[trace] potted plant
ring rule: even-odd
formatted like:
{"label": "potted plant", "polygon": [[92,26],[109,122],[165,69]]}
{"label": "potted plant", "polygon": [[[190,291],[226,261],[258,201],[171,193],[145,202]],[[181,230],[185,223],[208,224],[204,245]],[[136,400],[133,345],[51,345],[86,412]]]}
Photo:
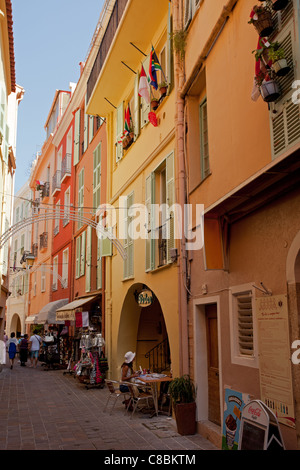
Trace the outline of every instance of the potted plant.
{"label": "potted plant", "polygon": [[155,98],[151,98],[151,108],[152,110],[156,110],[158,107],[159,103],[159,99]]}
{"label": "potted plant", "polygon": [[280,96],[280,88],[278,84],[275,79],[269,78],[267,75],[261,84],[260,89],[261,95],[264,101],[269,102],[273,102],[277,100]]}
{"label": "potted plant", "polygon": [[165,96],[167,92],[168,86],[167,82],[165,81],[163,81],[158,85],[161,96]]}
{"label": "potted plant", "polygon": [[178,433],[182,435],[190,435],[196,433],[196,404],[195,400],[196,396],[196,389],[194,384],[189,375],[185,375],[173,379],[169,386],[169,393],[173,403]]}
{"label": "potted plant", "polygon": [[272,4],[273,4],[272,6],[273,10],[278,11],[284,9],[287,5],[289,1],[290,0],[271,0]]}
{"label": "potted plant", "polygon": [[259,6],[255,5],[252,10],[250,16],[249,24],[253,24],[257,31],[260,37],[264,37],[268,36],[272,33],[274,28],[272,19],[272,15],[271,10],[267,7],[263,6]]}
{"label": "potted plant", "polygon": [[271,66],[273,71],[275,72],[277,76],[284,76],[289,73],[290,69],[285,58],[285,53],[284,49],[280,46],[279,42],[274,42],[276,43],[271,43],[271,45],[268,49],[268,54],[269,58],[272,62]]}

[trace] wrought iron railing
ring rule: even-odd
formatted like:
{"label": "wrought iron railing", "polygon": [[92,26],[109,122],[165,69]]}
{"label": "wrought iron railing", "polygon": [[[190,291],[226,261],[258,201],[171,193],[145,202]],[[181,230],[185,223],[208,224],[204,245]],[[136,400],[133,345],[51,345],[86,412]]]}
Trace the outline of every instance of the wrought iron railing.
{"label": "wrought iron railing", "polygon": [[65,177],[70,176],[71,176],[71,155],[70,153],[66,153],[66,154],[62,161],[61,174],[61,182]]}
{"label": "wrought iron railing", "polygon": [[61,188],[61,170],[57,170],[54,175],[52,179],[52,196],[58,189],[58,192]]}
{"label": "wrought iron railing", "polygon": [[48,247],[48,232],[43,232],[40,236],[40,250],[42,250]]}
{"label": "wrought iron railing", "polygon": [[153,372],[160,373],[169,369],[171,364],[170,355],[170,350],[169,345],[168,338],[167,338],[158,344],[145,354],[145,358],[149,360],[149,369]]}

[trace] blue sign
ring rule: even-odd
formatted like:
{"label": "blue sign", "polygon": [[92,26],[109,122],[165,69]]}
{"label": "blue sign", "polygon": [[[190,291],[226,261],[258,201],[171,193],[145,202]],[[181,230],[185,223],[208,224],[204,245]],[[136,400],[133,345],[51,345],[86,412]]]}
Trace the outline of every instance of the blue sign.
{"label": "blue sign", "polygon": [[225,389],[225,399],[224,414],[223,425],[222,446],[222,450],[238,450],[238,445],[240,429],[241,417],[244,406],[248,403],[250,399],[249,395],[238,392],[231,389]]}

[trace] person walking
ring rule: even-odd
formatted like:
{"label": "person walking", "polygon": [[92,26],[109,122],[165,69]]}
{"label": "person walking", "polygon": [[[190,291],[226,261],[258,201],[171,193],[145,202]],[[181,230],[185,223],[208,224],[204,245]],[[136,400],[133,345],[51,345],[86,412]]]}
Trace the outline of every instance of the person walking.
{"label": "person walking", "polygon": [[38,335],[38,331],[36,328],[33,332],[33,334],[30,338],[29,343],[30,356],[31,366],[32,367],[36,368],[38,360],[39,352],[41,346],[42,340],[42,338]]}
{"label": "person walking", "polygon": [[15,337],[15,333],[13,332],[12,331],[10,339],[7,342],[7,348],[9,356],[10,364],[10,369],[13,369],[13,366],[15,358],[17,352],[18,342],[16,338]]}
{"label": "person walking", "polygon": [[26,366],[26,364],[28,357],[28,346],[29,348],[28,334],[24,334],[24,336],[21,340],[19,344],[19,354],[20,358],[21,366]]}

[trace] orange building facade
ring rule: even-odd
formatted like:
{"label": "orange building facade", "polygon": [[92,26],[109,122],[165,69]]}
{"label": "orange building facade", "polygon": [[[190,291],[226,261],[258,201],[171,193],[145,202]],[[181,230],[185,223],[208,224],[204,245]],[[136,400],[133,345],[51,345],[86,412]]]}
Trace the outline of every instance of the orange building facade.
{"label": "orange building facade", "polygon": [[278,82],[280,91],[272,100],[265,101],[253,81],[258,67],[253,50],[262,48],[258,43],[260,34],[250,20],[253,15],[253,1],[210,1],[184,1],[174,29],[183,29],[186,35],[184,77],[178,84],[179,105],[183,111],[185,151],[187,165],[186,184],[186,198],[193,205],[204,204],[204,245],[202,249],[188,252],[188,277],[189,281],[188,304],[189,332],[185,342],[189,352],[188,370],[197,384],[197,412],[198,430],[221,446],[226,410],[225,399],[226,391],[242,393],[250,399],[258,399],[267,404],[278,419],[286,448],[293,449],[299,448],[299,364],[292,360],[295,350],[294,341],[299,339],[298,311],[299,299],[298,283],[299,241],[299,169],[298,158],[300,142],[299,102],[295,98],[295,88],[299,74],[299,14],[297,2],[287,1],[281,10],[273,10],[274,2],[263,2],[270,13],[272,27],[265,38],[269,46],[277,42],[284,50],[289,69],[285,77],[275,74],[269,61],[266,65],[268,76]]}

